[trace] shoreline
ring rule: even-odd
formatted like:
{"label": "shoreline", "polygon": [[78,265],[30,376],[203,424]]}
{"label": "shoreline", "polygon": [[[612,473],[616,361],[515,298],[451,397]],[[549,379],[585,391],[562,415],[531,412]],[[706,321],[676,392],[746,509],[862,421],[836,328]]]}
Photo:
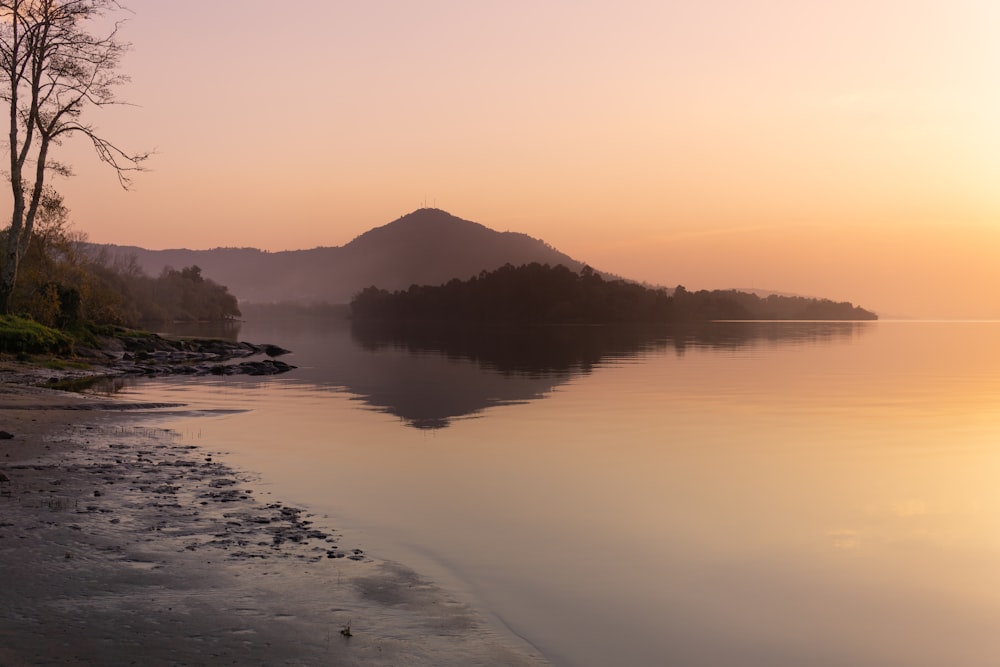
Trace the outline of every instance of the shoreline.
{"label": "shoreline", "polygon": [[371,558],[357,545],[346,545],[329,521],[263,496],[251,475],[229,468],[215,451],[179,443],[170,431],[145,426],[152,405],[132,405],[111,399],[81,396],[32,386],[0,383],[0,428],[14,437],[0,440],[0,582],[6,595],[0,610],[0,665],[96,664],[393,665],[548,665],[537,651],[495,631],[483,615],[403,565]]}

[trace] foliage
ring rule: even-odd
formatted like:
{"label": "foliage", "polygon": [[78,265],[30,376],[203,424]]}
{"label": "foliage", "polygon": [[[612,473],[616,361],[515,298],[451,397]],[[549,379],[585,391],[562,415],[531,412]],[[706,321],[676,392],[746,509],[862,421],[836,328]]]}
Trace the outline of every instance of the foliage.
{"label": "foliage", "polygon": [[689,292],[681,285],[674,290],[674,310],[678,319],[693,320],[865,320],[878,319],[875,314],[851,303],[797,296],[770,295],[762,297],[752,293],[733,290],[721,290]]}
{"label": "foliage", "polygon": [[239,317],[240,313],[236,297],[228,292],[228,288],[202,276],[200,267],[192,266],[177,270],[167,267],[159,277],[153,278],[142,272],[133,261],[111,264],[104,256],[88,258],[82,314],[88,323],[136,326],[142,324],[170,322],[198,322],[223,320]]}
{"label": "foliage", "polygon": [[191,266],[176,270],[167,266],[156,280],[145,276],[130,284],[132,301],[139,314],[138,321],[145,322],[188,321],[207,321],[238,317],[240,313],[236,297],[228,292],[227,288],[203,276],[198,266]]}
{"label": "foliage", "polygon": [[72,341],[66,334],[23,317],[0,315],[0,352],[19,355],[38,354],[68,354],[72,348]]}
{"label": "foliage", "polygon": [[650,288],[623,280],[606,280],[586,265],[578,274],[565,267],[534,263],[518,267],[508,264],[492,272],[484,271],[466,281],[454,280],[438,287],[413,285],[409,289],[391,292],[371,286],[358,293],[350,303],[352,316],[357,320],[380,321],[506,322],[529,323],[569,323],[592,324],[638,322],[652,323],[736,319],[875,319],[876,315],[847,303],[773,295],[763,299],[753,294],[734,291],[709,291],[689,292],[679,285],[671,296],[664,288]]}
{"label": "foliage", "polygon": [[[132,258],[110,260],[107,254],[90,252],[82,234],[72,231],[61,197],[53,191],[46,190],[48,202],[32,235],[32,240],[21,263],[20,278],[11,298],[11,306],[15,313],[27,316],[46,326],[79,332],[101,325],[135,325],[171,321],[210,321],[238,317],[240,313],[236,298],[224,287],[201,275],[201,269],[194,265],[180,270],[167,269],[157,279],[146,275]],[[6,261],[0,255],[0,267]]]}
{"label": "foliage", "polygon": [[72,361],[68,359],[56,357],[54,357],[41,362],[41,367],[51,370],[86,370],[90,368],[88,364],[78,361]]}
{"label": "foliage", "polygon": [[[85,267],[74,249],[79,237],[70,230],[67,210],[60,195],[50,188],[45,188],[43,202],[25,254],[21,261],[20,281],[11,297],[10,305],[17,306],[16,311],[48,326],[64,328],[75,326],[80,322],[83,302],[90,289]],[[8,258],[0,256],[0,264],[5,264]]]}

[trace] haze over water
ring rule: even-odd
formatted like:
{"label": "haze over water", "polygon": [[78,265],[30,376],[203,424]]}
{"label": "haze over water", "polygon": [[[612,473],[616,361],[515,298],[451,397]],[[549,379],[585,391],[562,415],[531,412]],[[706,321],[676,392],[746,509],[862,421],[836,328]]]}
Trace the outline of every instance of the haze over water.
{"label": "haze over water", "polygon": [[278,326],[247,322],[239,337],[277,341],[296,351],[288,360],[302,368],[278,379],[143,382],[126,390],[130,398],[185,401],[195,409],[244,408],[247,412],[189,419],[164,418],[186,441],[229,452],[228,460],[261,475],[261,483],[277,498],[329,515],[347,538],[374,556],[407,563],[482,608],[560,665],[995,665],[1000,659],[999,493],[1000,361],[990,353],[1000,339],[1000,323],[882,322],[874,323],[717,323],[676,335],[585,331],[574,346],[560,331],[557,359],[523,347],[504,349],[494,341],[475,352],[473,343],[405,341],[352,333],[347,326]]}

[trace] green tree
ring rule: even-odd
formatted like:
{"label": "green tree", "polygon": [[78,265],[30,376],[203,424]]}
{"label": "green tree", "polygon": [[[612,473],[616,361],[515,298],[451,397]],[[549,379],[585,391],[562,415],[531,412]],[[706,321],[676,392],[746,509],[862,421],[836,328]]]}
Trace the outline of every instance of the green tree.
{"label": "green tree", "polygon": [[9,117],[8,139],[9,169],[13,208],[0,269],[0,310],[9,313],[20,264],[32,239],[35,221],[41,207],[48,173],[70,175],[69,168],[53,159],[49,151],[70,135],[82,135],[90,139],[100,160],[114,168],[122,187],[128,188],[130,173],[139,169],[150,153],[128,153],[103,137],[94,126],[84,120],[83,115],[88,108],[120,104],[115,95],[116,88],[128,79],[117,71],[121,56],[130,46],[117,38],[121,22],[117,20],[103,32],[89,32],[89,26],[123,8],[116,0],[0,0],[0,99],[5,102]]}

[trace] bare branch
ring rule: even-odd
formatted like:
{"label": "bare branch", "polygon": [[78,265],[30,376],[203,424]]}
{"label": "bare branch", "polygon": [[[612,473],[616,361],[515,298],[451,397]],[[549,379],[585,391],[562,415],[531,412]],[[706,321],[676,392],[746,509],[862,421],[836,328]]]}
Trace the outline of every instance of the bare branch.
{"label": "bare branch", "polygon": [[[124,104],[116,98],[116,90],[129,79],[118,71],[122,56],[132,47],[118,38],[126,19],[116,19],[101,34],[87,30],[98,20],[127,9],[117,0],[0,0],[0,98],[7,106],[9,118],[8,140],[9,168],[13,208],[6,252],[0,278],[0,307],[7,309],[20,258],[24,251],[42,200],[47,174],[70,175],[69,167],[52,159],[49,150],[60,145],[62,138],[80,133],[90,139],[100,160],[113,168],[122,188],[129,189],[133,173],[144,171],[143,164],[152,153],[130,153],[97,132],[94,125],[83,121],[87,109]],[[25,169],[34,171],[31,187],[25,185]]]}

